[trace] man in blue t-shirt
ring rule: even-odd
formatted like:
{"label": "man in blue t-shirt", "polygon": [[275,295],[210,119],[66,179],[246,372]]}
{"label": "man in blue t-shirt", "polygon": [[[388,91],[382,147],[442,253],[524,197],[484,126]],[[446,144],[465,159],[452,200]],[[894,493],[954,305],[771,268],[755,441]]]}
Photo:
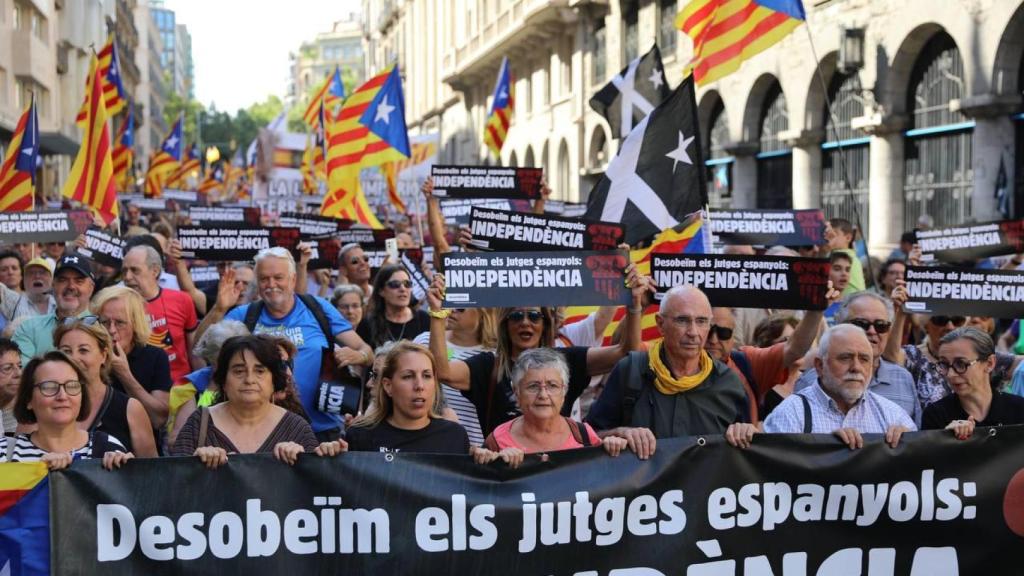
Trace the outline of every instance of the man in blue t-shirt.
{"label": "man in blue t-shirt", "polygon": [[[296,265],[291,253],[282,248],[269,248],[257,254],[255,271],[259,294],[264,306],[253,329],[254,334],[267,334],[286,337],[295,344],[298,351],[294,364],[294,377],[303,407],[311,419],[312,428],[322,442],[340,438],[342,421],[339,417],[318,411],[316,399],[323,349],[334,344],[326,341],[324,333],[314,314],[295,293],[296,277]],[[366,366],[373,363],[372,351],[355,332],[350,324],[327,300],[317,297],[335,340],[343,347],[334,354],[339,366],[357,365]],[[236,301],[229,297],[221,298],[218,294],[218,301],[211,313],[215,322],[218,317],[244,322],[250,304],[229,309]]]}

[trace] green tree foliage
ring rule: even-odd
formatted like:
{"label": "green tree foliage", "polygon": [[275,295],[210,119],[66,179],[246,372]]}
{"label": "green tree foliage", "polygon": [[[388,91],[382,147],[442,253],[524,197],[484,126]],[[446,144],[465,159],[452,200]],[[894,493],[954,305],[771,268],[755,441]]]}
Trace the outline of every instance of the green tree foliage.
{"label": "green tree foliage", "polygon": [[244,109],[238,109],[234,115],[217,109],[214,103],[206,110],[199,101],[185,99],[176,94],[171,94],[164,109],[164,118],[169,126],[175,121],[180,113],[185,113],[184,137],[188,146],[197,141],[199,134],[197,128],[201,116],[201,136],[204,152],[210,146],[216,146],[219,150],[222,158],[229,158],[239,148],[245,149],[257,135],[259,130],[275,119],[285,109],[280,97],[270,95],[262,102],[255,103]]}
{"label": "green tree foliage", "polygon": [[[289,110],[287,118],[289,130],[295,132],[305,132],[309,130],[304,122],[303,117],[309,102],[317,88],[319,88],[324,78],[321,78],[318,82],[308,87],[306,92],[296,105]],[[350,95],[357,86],[357,78],[354,71],[348,68],[341,68],[342,83],[344,87],[346,96]]]}

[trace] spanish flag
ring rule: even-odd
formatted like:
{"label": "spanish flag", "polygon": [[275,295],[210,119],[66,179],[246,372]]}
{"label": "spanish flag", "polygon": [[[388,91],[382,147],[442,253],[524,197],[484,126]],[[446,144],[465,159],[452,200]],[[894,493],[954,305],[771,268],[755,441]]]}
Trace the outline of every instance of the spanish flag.
{"label": "spanish flag", "polygon": [[[107,42],[97,55],[99,62],[101,85],[108,117],[112,117],[123,109],[127,102],[126,93],[121,80],[119,58],[115,36],[111,32]],[[80,127],[85,128],[88,109],[88,98],[86,98],[77,114],[76,122]],[[87,81],[86,94],[89,95],[92,74]]]}
{"label": "spanish flag", "polygon": [[17,125],[0,169],[0,211],[33,211],[34,205],[35,177],[39,155],[39,138],[38,119],[34,97],[22,115]]}
{"label": "spanish flag", "polygon": [[110,134],[107,125],[107,116],[104,96],[100,87],[100,71],[97,58],[93,56],[90,73],[92,82],[88,97],[89,106],[86,116],[86,126],[81,145],[62,192],[63,197],[80,202],[88,206],[108,224],[118,217],[119,211],[113,174],[112,150]]}

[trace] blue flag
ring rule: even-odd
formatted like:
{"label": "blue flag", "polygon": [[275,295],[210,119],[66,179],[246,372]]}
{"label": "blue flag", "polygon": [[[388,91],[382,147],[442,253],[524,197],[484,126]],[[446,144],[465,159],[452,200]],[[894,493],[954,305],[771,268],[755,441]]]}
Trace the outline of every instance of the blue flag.
{"label": "blue flag", "polygon": [[404,113],[404,96],[397,64],[393,69],[359,121],[392,147],[407,157],[411,155]]}
{"label": "blue flag", "polygon": [[15,160],[15,169],[22,172],[27,172],[31,174],[33,186],[35,184],[37,167],[39,163],[39,127],[37,111],[33,97],[30,107],[29,113],[20,145],[18,154]]}

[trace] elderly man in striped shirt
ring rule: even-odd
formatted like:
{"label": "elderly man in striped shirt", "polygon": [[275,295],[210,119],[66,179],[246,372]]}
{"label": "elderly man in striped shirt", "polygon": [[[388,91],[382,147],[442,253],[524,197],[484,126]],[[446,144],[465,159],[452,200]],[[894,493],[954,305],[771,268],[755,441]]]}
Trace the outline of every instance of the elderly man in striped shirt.
{"label": "elderly man in striped shirt", "polygon": [[[764,432],[769,433],[833,433],[852,449],[863,447],[862,433],[884,433],[886,442],[895,449],[903,432],[917,430],[916,426],[904,409],[880,395],[867,389],[875,365],[872,347],[863,329],[851,324],[843,324],[830,329],[821,337],[818,356],[815,361],[818,377],[817,383],[792,394],[775,409],[764,422]],[[738,423],[730,426],[726,433],[726,439],[731,445],[747,448],[758,430],[751,424]]]}

